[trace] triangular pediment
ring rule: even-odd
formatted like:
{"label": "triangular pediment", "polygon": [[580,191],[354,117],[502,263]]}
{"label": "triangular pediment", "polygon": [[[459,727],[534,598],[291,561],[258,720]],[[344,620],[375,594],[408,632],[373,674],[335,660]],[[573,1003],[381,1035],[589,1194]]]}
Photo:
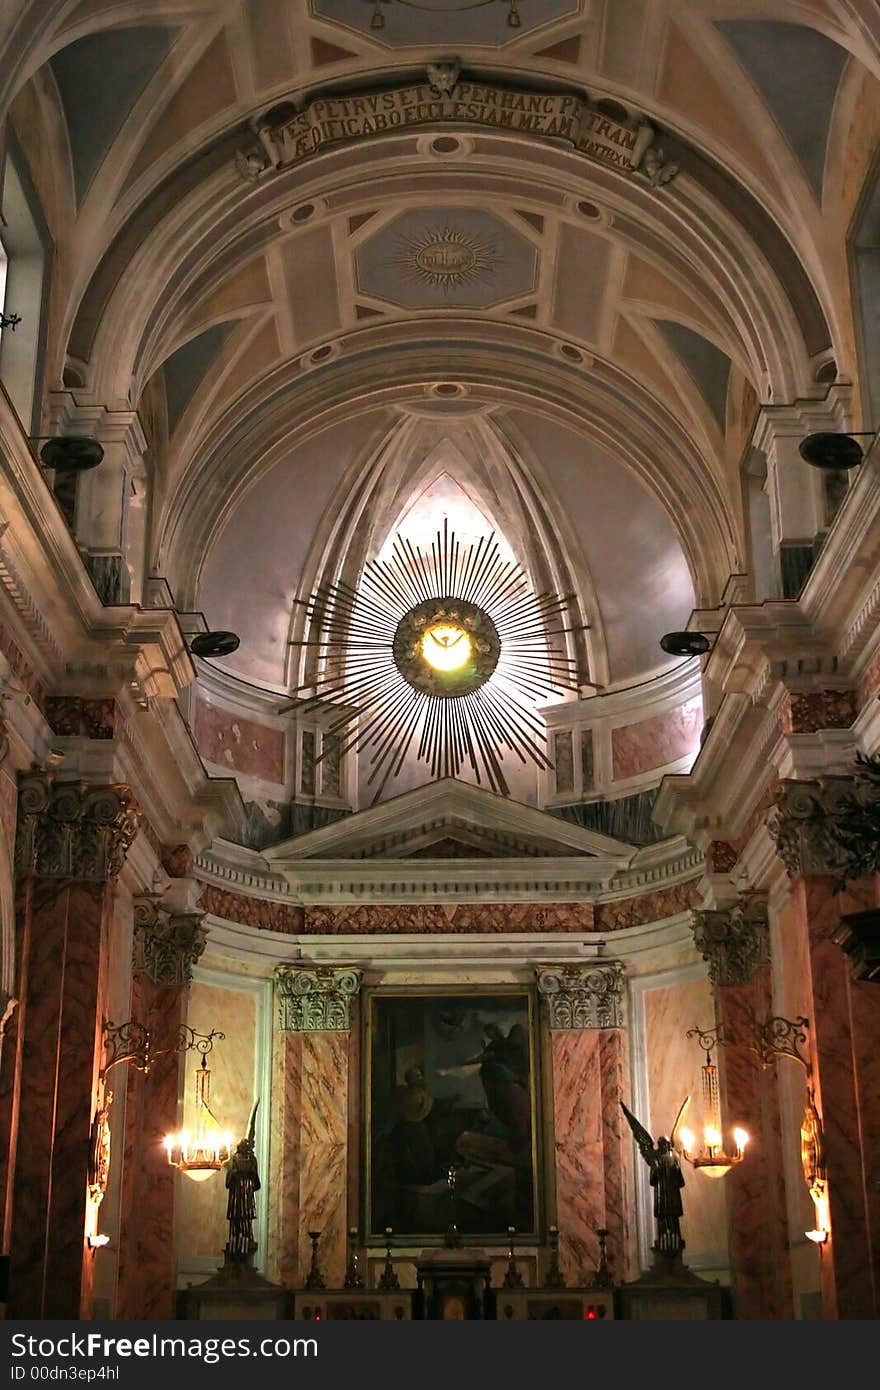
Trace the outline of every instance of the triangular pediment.
{"label": "triangular pediment", "polygon": [[309,861],[420,860],[443,859],[505,860],[528,859],[592,859],[610,870],[626,868],[636,852],[635,847],[458,780],[446,779],[406,792],[395,798],[264,851],[264,857],[283,872],[285,866]]}

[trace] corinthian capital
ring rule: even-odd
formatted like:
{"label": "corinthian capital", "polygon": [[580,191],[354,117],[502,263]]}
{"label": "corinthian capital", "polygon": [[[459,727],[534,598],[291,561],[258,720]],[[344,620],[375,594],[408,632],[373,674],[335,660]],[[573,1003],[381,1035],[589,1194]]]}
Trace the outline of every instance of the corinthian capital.
{"label": "corinthian capital", "polygon": [[206,936],[201,912],[173,912],[163,908],[157,898],[145,897],[134,901],[133,971],[146,975],[155,985],[175,989],[186,989],[192,983],[192,970],[205,950]]}
{"label": "corinthian capital", "polygon": [[350,1001],[359,991],[362,973],[359,969],[351,967],[309,967],[279,966],[275,973],[275,985],[279,1003],[280,1025],[283,1030],[301,1032],[324,1031],[348,1032],[350,1028]]}
{"label": "corinthian capital", "polygon": [[693,926],[695,945],[709,964],[709,978],[718,985],[736,985],[748,983],[759,966],[769,962],[769,930],[766,898],[758,894],[744,894],[737,903],[725,909],[695,911]]}
{"label": "corinthian capital", "polygon": [[137,833],[142,815],[134,800],[129,786],[122,784],[95,787],[86,782],[56,782],[52,773],[33,771],[20,776],[16,853],[16,870],[48,877],[113,882],[118,876]]}
{"label": "corinthian capital", "polygon": [[623,1026],[622,1004],[625,987],[624,967],[619,961],[597,964],[539,968],[537,972],[537,988],[548,1004],[551,1028],[568,1030],[617,1028]]}
{"label": "corinthian capital", "polygon": [[817,781],[782,781],[774,815],[768,822],[768,829],[791,877],[812,874],[830,874],[843,883],[880,872],[880,758],[860,759],[853,776],[829,776]]}

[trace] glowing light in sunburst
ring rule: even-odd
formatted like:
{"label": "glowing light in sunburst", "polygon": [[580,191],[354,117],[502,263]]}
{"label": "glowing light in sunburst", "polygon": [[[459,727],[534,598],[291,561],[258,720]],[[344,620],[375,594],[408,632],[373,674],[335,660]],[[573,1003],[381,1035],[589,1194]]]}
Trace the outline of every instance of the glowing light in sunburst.
{"label": "glowing light in sunburst", "polygon": [[432,288],[441,288],[445,294],[466,285],[476,284],[493,274],[497,263],[496,244],[477,235],[447,225],[441,228],[426,229],[418,235],[397,235],[398,252],[391,262],[402,269],[406,278]]}
{"label": "glowing light in sunburst", "polygon": [[521,565],[502,557],[493,533],[463,547],[445,522],[428,552],[398,534],[390,559],[369,561],[357,588],[343,582],[322,584],[305,604],[312,635],[291,645],[318,648],[317,675],[294,692],[307,695],[297,706],[303,712],[330,704],[340,711],[326,726],[331,734],[343,734],[341,752],[355,749],[369,752],[368,785],[378,783],[374,800],[401,770],[409,752],[430,766],[432,777],[456,777],[467,764],[478,781],[505,795],[509,789],[501,764],[506,755],[550,769],[545,726],[534,706],[586,684],[565,649],[565,635],[578,629],[564,626],[570,599],[551,592],[535,594]]}

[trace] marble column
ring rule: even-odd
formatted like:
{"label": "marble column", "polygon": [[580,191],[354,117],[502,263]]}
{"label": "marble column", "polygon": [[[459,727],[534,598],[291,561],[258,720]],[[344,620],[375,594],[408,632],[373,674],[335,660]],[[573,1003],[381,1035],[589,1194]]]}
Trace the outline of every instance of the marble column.
{"label": "marble column", "polygon": [[538,990],[546,1005],[551,1035],[554,1148],[556,1164],[556,1223],[559,1229],[559,1262],[568,1284],[583,1284],[594,1274],[598,1258],[597,1229],[608,1230],[608,1253],[615,1278],[623,1279],[629,1244],[629,1148],[622,1127],[620,1102],[623,1098],[626,1061],[622,1003],[625,985],[623,967],[618,961],[598,964],[541,968],[537,972]]}
{"label": "marble column", "polygon": [[728,1236],[736,1317],[751,1319],[788,1319],[793,1316],[779,1094],[775,1066],[764,1067],[753,1047],[755,1020],[766,1020],[773,1012],[767,903],[761,894],[745,894],[734,904],[719,910],[694,913],[695,944],[708,962],[723,1037],[729,1040],[721,1059],[723,1110],[728,1130],[734,1123],[746,1129],[751,1139],[745,1160],[723,1179],[727,1186]]}
{"label": "marble column", "polygon": [[871,793],[871,778],[834,778],[817,783],[783,783],[771,829],[792,881],[785,919],[791,959],[802,959],[808,977],[802,984],[810,1025],[812,1073],[815,1101],[824,1131],[830,1230],[821,1259],[823,1307],[826,1318],[876,1318],[880,1313],[877,1264],[880,1259],[880,1190],[877,1179],[877,1156],[880,1151],[880,1018],[871,981],[854,978],[848,957],[839,944],[842,917],[877,906],[880,841],[877,831],[877,804]]}
{"label": "marble column", "polygon": [[[116,880],[140,821],[128,787],[56,781],[51,774],[27,773],[20,777],[16,856],[19,999],[13,1048],[19,1103],[10,1144],[10,1316],[20,1318],[81,1318],[90,1316],[93,1261],[85,1239],[94,1228],[99,1197],[93,1184],[92,1131],[99,1086],[108,941]],[[18,1112],[26,1117],[26,1132],[17,1123]]]}
{"label": "marble column", "polygon": [[116,1316],[122,1318],[171,1318],[175,1282],[173,1235],[175,1171],[168,1163],[162,1142],[164,1135],[177,1130],[179,1053],[176,1047],[193,967],[204,952],[206,942],[202,912],[173,910],[155,896],[135,899],[131,1017],[150,1030],[152,1050],[157,1054],[147,1076],[133,1067],[127,1068],[124,1164]]}
{"label": "marble column", "polygon": [[309,1231],[320,1231],[320,1264],[328,1287],[342,1288],[345,1268],[348,1201],[349,1060],[351,1041],[351,1001],[360,988],[361,971],[351,968],[309,968],[282,966],[276,972],[276,994],[281,1032],[282,1108],[278,1137],[280,1156],[274,1168],[280,1183],[280,1199],[277,1265],[282,1283],[301,1288],[311,1265]]}

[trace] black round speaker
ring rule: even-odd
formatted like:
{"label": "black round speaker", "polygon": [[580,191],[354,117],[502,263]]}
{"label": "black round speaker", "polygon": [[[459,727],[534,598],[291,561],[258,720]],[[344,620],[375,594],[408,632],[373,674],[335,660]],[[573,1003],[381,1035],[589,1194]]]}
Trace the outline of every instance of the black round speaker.
{"label": "black round speaker", "polygon": [[40,452],[40,457],[44,465],[59,472],[71,472],[86,471],[96,467],[103,461],[104,451],[98,440],[92,437],[75,436],[73,437],[56,437],[48,440],[43,446]]}
{"label": "black round speaker", "polygon": [[700,632],[677,631],[664,634],[660,640],[661,649],[669,654],[683,656],[695,656],[702,655],[710,649],[711,644],[707,636]]}
{"label": "black round speaker", "polygon": [[863,460],[863,451],[859,443],[849,435],[840,433],[820,432],[808,436],[800,443],[799,452],[804,461],[816,468],[832,471],[847,470],[859,465]]}
{"label": "black round speaker", "polygon": [[228,655],[236,651],[240,644],[240,639],[236,634],[228,631],[211,631],[198,634],[193,638],[190,644],[190,650],[197,656],[205,658]]}

